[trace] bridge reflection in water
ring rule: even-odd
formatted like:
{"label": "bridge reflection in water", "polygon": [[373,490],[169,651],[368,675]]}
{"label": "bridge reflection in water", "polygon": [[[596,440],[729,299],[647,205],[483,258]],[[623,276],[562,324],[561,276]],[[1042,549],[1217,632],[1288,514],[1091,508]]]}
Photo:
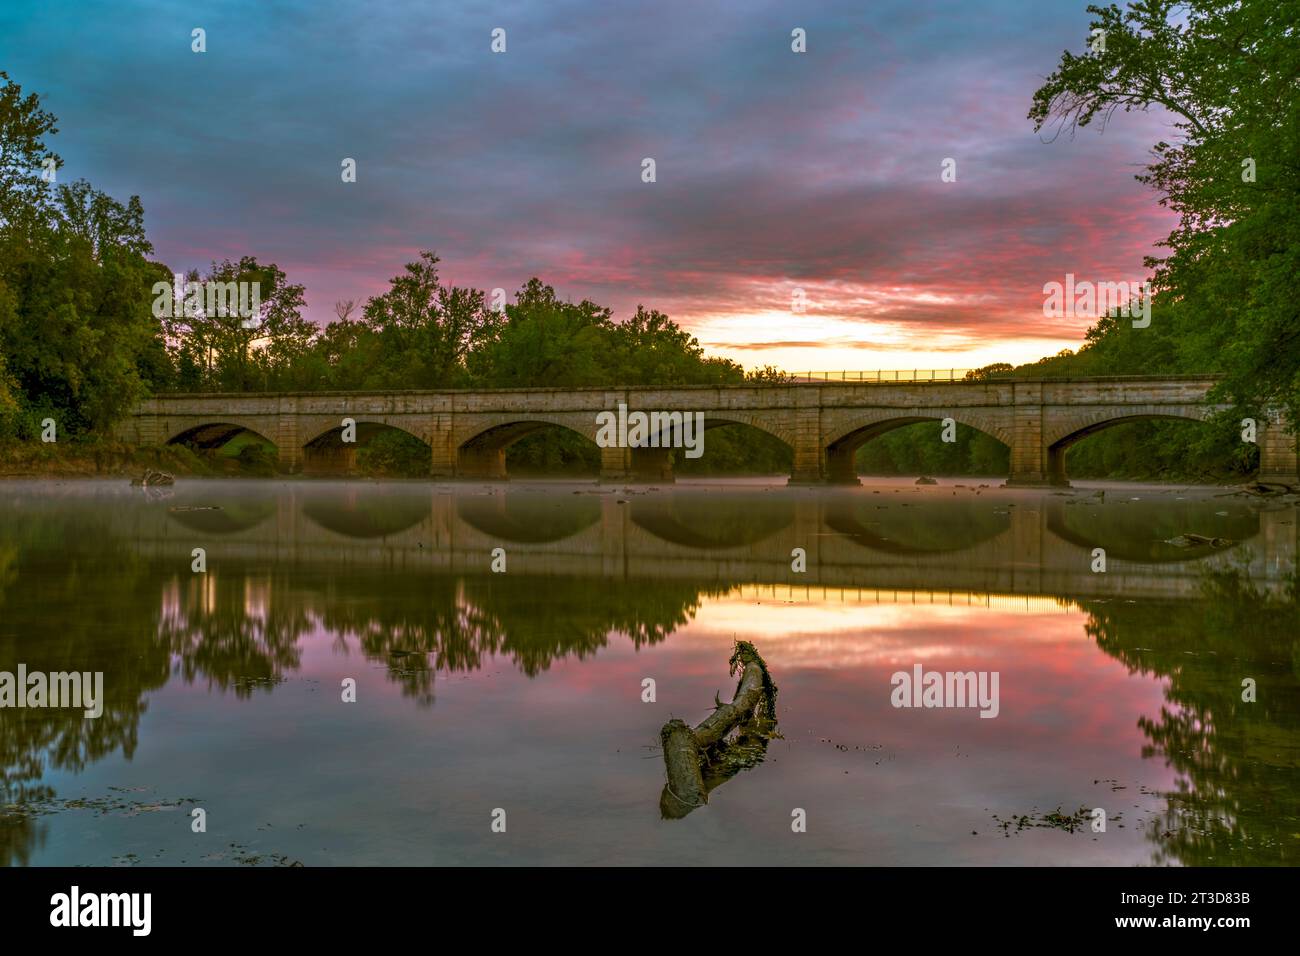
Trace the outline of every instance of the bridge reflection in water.
{"label": "bridge reflection in water", "polygon": [[[244,492],[199,494],[204,502],[225,502],[219,511],[176,511],[162,505],[130,518],[141,555],[179,560],[189,554],[199,531],[223,559],[260,564],[372,566],[423,574],[488,574],[492,550],[505,548],[511,575],[686,580],[721,586],[749,583],[920,591],[932,589],[1072,598],[1193,596],[1206,570],[1231,564],[1267,588],[1283,588],[1284,570],[1295,565],[1297,535],[1292,513],[1206,498],[1178,501],[1166,496],[1104,503],[1086,494],[1018,497],[961,490],[955,498],[895,489],[877,492],[689,490],[644,493],[582,489],[570,495],[525,487],[451,491],[436,486],[303,483],[254,505]],[[1230,541],[1224,548],[1186,548],[1168,542],[1189,531]],[[793,550],[806,554],[806,573],[792,571]],[[1092,571],[1096,548],[1105,550],[1106,572]]]}

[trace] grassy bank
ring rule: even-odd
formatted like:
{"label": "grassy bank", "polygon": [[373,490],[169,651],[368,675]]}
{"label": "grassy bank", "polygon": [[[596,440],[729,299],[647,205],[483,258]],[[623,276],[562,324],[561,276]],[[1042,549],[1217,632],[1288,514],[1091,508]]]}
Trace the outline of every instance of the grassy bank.
{"label": "grassy bank", "polygon": [[134,478],[151,468],[182,476],[213,476],[225,474],[246,475],[270,473],[269,469],[246,468],[241,458],[204,454],[180,445],[145,447],[115,442],[13,442],[0,444],[0,477],[115,477]]}

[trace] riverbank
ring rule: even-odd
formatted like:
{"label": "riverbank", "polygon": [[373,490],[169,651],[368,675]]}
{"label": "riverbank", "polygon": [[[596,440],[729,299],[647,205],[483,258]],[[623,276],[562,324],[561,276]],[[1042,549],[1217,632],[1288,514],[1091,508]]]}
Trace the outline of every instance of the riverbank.
{"label": "riverbank", "polygon": [[128,477],[138,477],[147,468],[162,470],[177,476],[210,477],[224,473],[216,462],[207,461],[184,446],[168,446],[146,447],[114,442],[91,443],[15,443],[0,447],[0,479]]}

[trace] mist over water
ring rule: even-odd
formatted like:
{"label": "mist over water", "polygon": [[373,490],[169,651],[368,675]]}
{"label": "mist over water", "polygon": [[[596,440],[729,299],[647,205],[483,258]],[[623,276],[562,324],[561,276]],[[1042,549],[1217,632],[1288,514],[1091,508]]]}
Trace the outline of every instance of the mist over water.
{"label": "mist over water", "polygon": [[[1296,507],[1208,490],[1111,485],[1019,493],[954,479],[923,489],[895,482],[829,492],[755,480],[622,488],[568,482],[483,486],[422,483],[186,481],[159,493],[103,482],[8,483],[0,488],[0,670],[103,672],[103,716],[89,720],[73,709],[0,708],[0,860],[7,864],[260,865],[540,863],[1140,864],[1295,864],[1300,851],[1300,633],[1297,628]],[[661,820],[659,728],[673,716],[697,724],[735,687],[726,663],[737,638],[757,645],[779,687],[779,738],[684,820]],[[970,708],[898,708],[891,703],[891,675],[917,666],[936,672],[997,672],[1000,702],[993,720]],[[1105,833],[1068,822],[1097,807],[1106,810]],[[1187,533],[1225,540],[1213,548],[1176,542]],[[207,833],[191,832],[192,808],[207,811]],[[794,809],[807,811],[807,833],[791,833]],[[506,834],[490,830],[495,808],[508,814]],[[193,548],[205,549],[207,572],[192,572]],[[356,703],[340,699],[344,679],[356,680]],[[505,549],[505,573],[492,572],[493,548]],[[1256,682],[1257,701],[1242,701],[1245,678]],[[655,680],[656,701],[642,701],[644,679]],[[806,571],[792,571],[794,549],[804,550]]]}

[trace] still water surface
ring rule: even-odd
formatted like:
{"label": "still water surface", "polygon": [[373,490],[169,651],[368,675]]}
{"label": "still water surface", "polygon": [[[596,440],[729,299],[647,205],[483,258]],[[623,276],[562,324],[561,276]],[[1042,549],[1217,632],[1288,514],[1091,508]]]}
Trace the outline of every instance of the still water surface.
{"label": "still water surface", "polygon": [[[90,721],[72,709],[0,709],[0,860],[6,864],[183,865],[471,864],[1295,864],[1300,857],[1300,636],[1297,613],[1295,505],[1198,490],[1109,485],[1031,494],[950,481],[931,489],[878,482],[840,493],[744,481],[637,490],[568,484],[483,487],[396,483],[186,481],[160,494],[99,481],[0,484],[0,671],[103,671],[104,716]],[[661,820],[659,729],[671,716],[697,723],[735,687],[726,665],[735,638],[755,642],[779,687],[779,732],[762,763],[733,777],[684,820]],[[891,706],[891,674],[928,670],[999,672],[999,716],[982,720],[975,709],[907,709]],[[1168,543],[1189,531],[1231,543],[1190,548]],[[191,832],[192,808],[207,811],[207,833]],[[192,572],[193,548],[206,549],[207,573]],[[491,573],[493,548],[505,549],[506,573]],[[356,703],[340,699],[345,678],[357,681]],[[806,811],[807,832],[791,832],[794,809]],[[1093,832],[1092,809],[1106,810],[1106,832]],[[793,549],[805,550],[807,571],[791,571]],[[496,809],[506,810],[506,833],[490,827]],[[1255,681],[1257,701],[1242,701],[1244,679]],[[642,701],[644,679],[655,680],[655,702]]]}

